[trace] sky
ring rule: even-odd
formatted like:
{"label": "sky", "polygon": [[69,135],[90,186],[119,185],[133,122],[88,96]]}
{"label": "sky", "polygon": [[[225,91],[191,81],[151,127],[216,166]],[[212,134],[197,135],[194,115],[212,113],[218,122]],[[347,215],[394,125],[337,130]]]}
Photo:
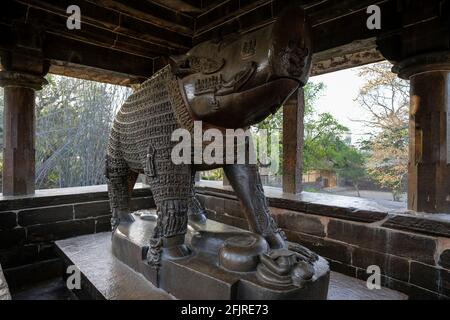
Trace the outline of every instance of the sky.
{"label": "sky", "polygon": [[310,78],[310,82],[317,83],[321,82],[325,84],[325,89],[322,95],[317,101],[314,108],[320,113],[327,112],[331,114],[343,125],[349,128],[352,134],[352,143],[355,143],[367,134],[367,128],[361,123],[353,120],[367,119],[367,113],[355,100],[358,95],[360,87],[364,84],[364,79],[359,77],[358,73],[359,67],[331,73]]}

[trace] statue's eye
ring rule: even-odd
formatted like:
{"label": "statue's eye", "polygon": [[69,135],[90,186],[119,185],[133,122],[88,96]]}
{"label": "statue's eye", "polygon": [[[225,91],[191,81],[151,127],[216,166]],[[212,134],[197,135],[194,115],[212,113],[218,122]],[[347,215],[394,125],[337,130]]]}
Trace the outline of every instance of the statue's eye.
{"label": "statue's eye", "polygon": [[184,60],[180,66],[180,68],[185,69],[190,69],[191,67],[191,63],[190,59],[185,59],[187,60]]}

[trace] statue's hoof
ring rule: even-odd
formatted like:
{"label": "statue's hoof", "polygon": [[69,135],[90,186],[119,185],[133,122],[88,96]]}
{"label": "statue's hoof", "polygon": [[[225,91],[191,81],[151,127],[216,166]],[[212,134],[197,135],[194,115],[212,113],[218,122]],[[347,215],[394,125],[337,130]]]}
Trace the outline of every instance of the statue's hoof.
{"label": "statue's hoof", "polygon": [[162,258],[165,260],[175,260],[184,258],[189,257],[192,253],[191,249],[187,246],[187,245],[183,244],[181,245],[175,246],[162,249]]}
{"label": "statue's hoof", "polygon": [[255,271],[259,261],[259,257],[262,253],[266,253],[268,250],[268,244],[264,238],[255,234],[247,233],[241,235],[232,237],[226,240],[219,252],[219,265],[224,269],[235,272],[250,272]]}
{"label": "statue's hoof", "polygon": [[175,260],[184,258],[188,257],[192,254],[192,250],[184,243],[185,238],[184,234],[168,238],[163,238],[162,249],[162,258],[166,260]]}

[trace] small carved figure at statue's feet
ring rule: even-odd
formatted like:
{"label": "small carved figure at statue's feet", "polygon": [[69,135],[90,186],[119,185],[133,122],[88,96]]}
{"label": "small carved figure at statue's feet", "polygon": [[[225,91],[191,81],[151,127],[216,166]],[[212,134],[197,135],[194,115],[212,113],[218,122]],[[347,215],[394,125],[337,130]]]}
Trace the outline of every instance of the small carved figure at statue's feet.
{"label": "small carved figure at statue's feet", "polygon": [[287,249],[288,247],[288,245],[285,239],[285,237],[283,233],[281,232],[276,232],[264,237],[269,245],[270,248],[273,249],[283,249],[283,248]]}
{"label": "small carved figure at statue's feet", "polygon": [[271,250],[269,253],[260,255],[260,263],[257,268],[257,276],[260,281],[278,286],[293,286],[302,287],[307,282],[311,281],[315,273],[314,266],[307,261],[301,260],[297,254],[287,249],[277,249],[275,250]]}
{"label": "small carved figure at statue's feet", "polygon": [[310,263],[313,263],[319,260],[319,256],[315,253],[307,248],[297,243],[289,243],[288,245],[288,249],[293,252],[295,252],[299,259],[303,261],[306,261]]}

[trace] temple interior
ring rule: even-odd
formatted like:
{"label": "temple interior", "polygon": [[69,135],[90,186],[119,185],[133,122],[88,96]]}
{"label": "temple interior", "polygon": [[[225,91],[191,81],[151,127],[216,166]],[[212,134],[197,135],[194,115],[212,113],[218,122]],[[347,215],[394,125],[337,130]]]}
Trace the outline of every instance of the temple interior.
{"label": "temple interior", "polygon": [[[47,84],[46,75],[56,75],[135,88],[160,71],[169,63],[168,56],[182,55],[205,41],[220,42],[231,35],[239,37],[273,24],[282,11],[293,5],[302,7],[311,27],[312,51],[311,78],[388,60],[396,76],[410,83],[408,159],[405,190],[407,199],[404,205],[393,202],[308,192],[302,173],[305,99],[304,88],[299,89],[283,104],[282,133],[282,175],[279,187],[264,187],[268,203],[276,222],[290,242],[299,243],[324,258],[331,269],[327,299],[371,300],[450,299],[450,1],[369,0],[169,0],[7,0],[0,3],[0,86],[4,89],[2,181],[3,190],[0,196],[0,298],[25,299],[142,299],[207,298],[201,292],[187,293],[176,286],[172,289],[173,295],[157,287],[114,257],[111,251],[111,209],[106,185],[51,189],[36,189],[36,119],[35,114],[36,96]],[[229,181],[208,181],[196,177],[195,192],[213,229],[249,230],[249,224]],[[131,211],[157,209],[152,193],[144,180],[135,185],[130,202]],[[215,298],[232,298],[231,280],[221,278],[210,294]],[[75,264],[80,271],[83,290],[67,288],[68,268]],[[382,289],[367,290],[368,267],[379,266]],[[376,5],[381,15],[381,26],[369,25],[371,5]],[[80,10],[80,29],[75,18],[71,27],[68,18]],[[200,68],[214,68],[204,61]],[[183,267],[174,263],[175,271]]]}

